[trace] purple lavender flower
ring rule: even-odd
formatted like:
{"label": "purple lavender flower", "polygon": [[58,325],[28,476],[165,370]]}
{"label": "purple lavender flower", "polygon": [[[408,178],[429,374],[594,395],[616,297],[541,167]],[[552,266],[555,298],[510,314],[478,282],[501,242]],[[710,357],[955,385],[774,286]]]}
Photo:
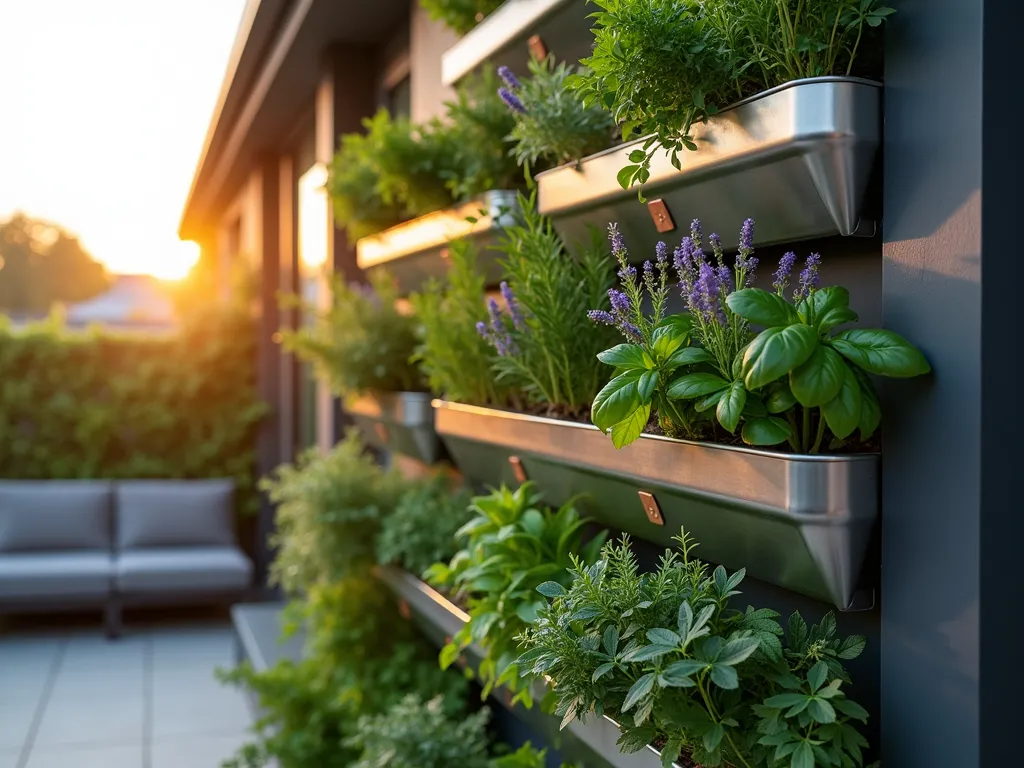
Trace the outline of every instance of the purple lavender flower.
{"label": "purple lavender flower", "polygon": [[732,271],[727,266],[721,265],[716,268],[716,276],[721,286],[725,288],[728,293],[731,289]]}
{"label": "purple lavender flower", "polygon": [[498,74],[509,90],[514,91],[521,89],[521,83],[519,80],[509,67],[505,66],[500,66],[497,71]]}
{"label": "purple lavender flower", "polygon": [[527,111],[521,100],[509,89],[503,87],[498,89],[498,93],[503,102],[514,112],[521,114],[525,114]]}
{"label": "purple lavender flower", "polygon": [[475,325],[478,333],[494,347],[499,356],[509,356],[518,354],[518,350],[506,325],[504,316],[498,303],[494,298],[490,298],[487,303],[490,324],[479,322]]}
{"label": "purple lavender flower", "polygon": [[612,250],[612,254],[621,262],[625,261],[627,252],[623,237],[619,231],[617,223],[609,223],[608,228],[608,232]]}
{"label": "purple lavender flower", "polygon": [[476,322],[476,328],[480,336],[484,338],[489,340],[490,334],[488,325],[482,321]]}
{"label": "purple lavender flower", "polygon": [[817,287],[819,283],[819,268],[821,260],[820,254],[816,253],[812,253],[805,259],[805,268],[799,275],[800,287],[794,293],[794,300],[800,300],[810,295]]}
{"label": "purple lavender flower", "polygon": [[518,302],[511,289],[506,281],[500,282],[500,290],[506,304],[515,329],[521,331],[525,329],[525,318]]}
{"label": "purple lavender flower", "polygon": [[653,292],[655,288],[655,282],[654,265],[649,259],[643,263],[643,279],[648,291]]}
{"label": "purple lavender flower", "polygon": [[774,280],[773,285],[778,295],[782,295],[789,283],[789,278],[797,257],[794,252],[788,252],[784,254],[780,260],[778,269],[774,274]]}
{"label": "purple lavender flower", "polygon": [[699,247],[702,241],[702,225],[699,219],[695,219],[691,221],[691,226],[690,230],[692,239],[695,245]]}
{"label": "purple lavender flower", "polygon": [[617,314],[623,316],[629,313],[632,307],[630,299],[624,292],[613,289],[609,289],[608,294],[612,309],[613,314]]}
{"label": "purple lavender flower", "polygon": [[628,321],[623,320],[620,325],[620,329],[627,337],[636,342],[643,342],[643,336],[640,330],[635,325]]}
{"label": "purple lavender flower", "polygon": [[[615,319],[612,314],[604,310],[591,310],[586,314],[590,320],[596,323],[612,326],[616,325]],[[478,323],[478,327],[485,325],[482,323]]]}
{"label": "purple lavender flower", "polygon": [[748,218],[744,222],[741,229],[739,248],[741,253],[745,252],[750,253],[753,249],[753,241],[754,227],[755,223],[753,219]]}
{"label": "purple lavender flower", "polygon": [[736,260],[736,269],[744,275],[744,287],[748,287],[753,281],[756,268],[759,262],[757,258],[750,255],[753,251],[754,220],[747,218],[741,229],[738,254]]}
{"label": "purple lavender flower", "polygon": [[637,273],[636,268],[631,265],[625,265],[620,268],[617,274],[620,280],[624,283],[629,282],[635,278]]}
{"label": "purple lavender flower", "polygon": [[491,326],[496,329],[503,328],[503,318],[500,306],[494,297],[489,298],[487,303]]}
{"label": "purple lavender flower", "polygon": [[659,270],[663,270],[667,268],[668,260],[668,247],[663,241],[659,241],[656,245],[656,260]]}

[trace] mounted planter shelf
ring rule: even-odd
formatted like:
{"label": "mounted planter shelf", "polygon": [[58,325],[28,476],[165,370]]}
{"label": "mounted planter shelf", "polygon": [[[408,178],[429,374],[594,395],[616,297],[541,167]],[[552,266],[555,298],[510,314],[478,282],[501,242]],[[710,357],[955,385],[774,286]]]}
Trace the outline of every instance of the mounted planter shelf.
{"label": "mounted planter shelf", "polygon": [[624,191],[616,179],[618,171],[630,163],[627,156],[645,143],[643,138],[584,159],[578,166],[568,165],[537,175],[539,211],[551,217],[557,230],[569,242],[585,242],[588,227],[617,222],[635,259],[647,259],[659,239],[677,245],[694,217],[703,221],[704,231],[733,236],[748,216],[756,221],[756,244],[763,245],[834,235],[874,234],[874,223],[861,221],[861,207],[880,141],[882,88],[879,83],[851,78],[825,77],[790,82],[742,101],[691,130],[699,149],[679,151],[680,169],[674,168],[667,153],[660,153],[652,160],[650,180],[643,186],[648,205],[639,202],[636,188]]}
{"label": "mounted planter shelf", "polygon": [[586,497],[581,506],[601,524],[662,545],[673,546],[681,525],[699,541],[701,558],[734,569],[745,567],[749,575],[848,609],[853,605],[858,577],[878,511],[879,456],[875,454],[844,456],[803,456],[645,435],[624,450],[614,449],[610,438],[588,425],[434,400],[437,430],[456,465],[472,482],[491,485],[512,484],[516,478],[535,481],[549,503],[560,504],[580,493]]}
{"label": "mounted planter shelf", "polygon": [[446,456],[434,427],[434,414],[430,394],[415,392],[385,393],[381,392],[346,399],[344,409],[352,418],[365,441],[373,446],[409,456],[427,464],[432,464]]}
{"label": "mounted planter shelf", "polygon": [[452,241],[462,238],[472,239],[478,247],[478,265],[490,284],[500,279],[501,271],[496,262],[497,254],[487,249],[496,239],[501,230],[516,222],[517,194],[513,191],[499,190],[485,193],[481,198],[417,218],[357,241],[357,261],[360,268],[367,271],[386,268],[396,280],[403,294],[420,289],[429,277],[442,277],[447,270],[447,250]]}
{"label": "mounted planter shelf", "polygon": [[[535,707],[528,709],[520,705],[512,706],[504,690],[496,692],[494,697],[534,731],[544,736],[547,744],[559,751],[565,760],[582,764],[590,768],[662,768],[659,752],[650,747],[632,754],[623,754],[616,743],[620,735],[619,727],[609,718],[589,717],[586,722],[574,721],[563,730],[559,731],[559,718],[542,712],[538,703],[546,691],[546,686],[539,682],[534,684]],[[400,600],[402,605],[431,640],[440,645],[444,644],[469,621],[469,616],[440,593],[409,573],[393,567],[381,567],[376,574]],[[471,665],[475,668],[484,657],[484,650],[473,644],[467,651]]]}
{"label": "mounted planter shelf", "polygon": [[442,55],[442,77],[445,85],[453,85],[486,63],[494,67],[506,65],[518,75],[527,75],[531,51],[540,59],[551,53],[560,61],[577,62],[591,53],[593,38],[586,0],[508,0]]}

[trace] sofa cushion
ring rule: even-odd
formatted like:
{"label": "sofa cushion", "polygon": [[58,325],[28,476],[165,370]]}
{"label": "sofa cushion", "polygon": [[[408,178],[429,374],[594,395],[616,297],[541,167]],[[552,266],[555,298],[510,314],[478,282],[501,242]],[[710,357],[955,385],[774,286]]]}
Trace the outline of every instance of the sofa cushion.
{"label": "sofa cushion", "polygon": [[250,585],[253,565],[238,547],[205,547],[201,548],[176,548],[135,550],[122,553],[116,559],[116,583],[119,592],[128,595],[135,594],[177,592],[183,593],[232,592],[244,590]]}
{"label": "sofa cushion", "polygon": [[234,527],[234,486],[231,480],[122,481],[115,486],[116,527],[118,550],[183,546],[229,546],[235,544]]}
{"label": "sofa cushion", "polygon": [[8,600],[53,598],[59,600],[75,601],[86,598],[103,598],[111,594],[115,575],[113,557],[107,552],[67,551],[48,553],[26,552],[0,554],[0,604]]}
{"label": "sofa cushion", "polygon": [[0,485],[0,553],[15,552],[68,550],[110,550],[112,546],[112,484],[104,481],[2,481]]}

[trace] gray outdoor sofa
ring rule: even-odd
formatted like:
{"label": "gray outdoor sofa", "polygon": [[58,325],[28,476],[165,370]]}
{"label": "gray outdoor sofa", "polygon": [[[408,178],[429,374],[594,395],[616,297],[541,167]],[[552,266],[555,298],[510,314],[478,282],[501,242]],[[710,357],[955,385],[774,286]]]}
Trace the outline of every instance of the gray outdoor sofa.
{"label": "gray outdoor sofa", "polygon": [[225,602],[244,595],[251,585],[253,566],[236,542],[234,488],[230,480],[154,480],[150,481],[0,481],[0,613],[95,607],[104,609],[108,634],[119,634],[123,606]]}

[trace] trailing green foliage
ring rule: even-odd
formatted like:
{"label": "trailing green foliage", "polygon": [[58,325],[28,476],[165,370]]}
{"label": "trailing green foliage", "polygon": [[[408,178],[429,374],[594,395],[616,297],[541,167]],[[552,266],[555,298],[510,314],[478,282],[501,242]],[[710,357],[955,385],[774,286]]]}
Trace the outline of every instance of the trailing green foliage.
{"label": "trailing green foliage", "polygon": [[585,104],[600,104],[610,110],[626,139],[635,134],[649,136],[642,148],[634,150],[618,178],[623,187],[647,182],[652,156],[666,150],[675,166],[680,168],[679,151],[698,149],[690,131],[693,122],[704,122],[721,108],[746,96],[797,78],[852,73],[867,29],[877,27],[894,11],[879,0],[592,0],[600,9],[595,15],[595,42],[593,54],[582,62],[587,68],[571,79],[570,85],[578,90]]}
{"label": "trailing green foliage", "polygon": [[142,335],[95,329],[83,332],[65,330],[57,319],[16,328],[0,317],[0,477],[18,479],[234,478],[240,503],[246,510],[255,506],[254,477],[256,428],[267,407],[257,400],[255,376],[255,329],[251,317],[236,307],[209,306],[186,316],[179,331],[168,335]]}
{"label": "trailing green foliage", "polygon": [[515,126],[509,137],[514,143],[512,152],[518,163],[529,170],[575,162],[609,147],[612,143],[615,125],[609,113],[599,105],[584,106],[578,94],[566,87],[567,80],[576,69],[563,62],[556,64],[554,56],[550,55],[542,61],[532,58],[529,64],[531,76],[521,82],[505,68],[499,70],[508,89],[518,101],[511,105]]}
{"label": "trailing green foliage", "polygon": [[498,685],[506,684],[529,707],[531,698],[528,685],[520,688],[516,657],[516,636],[533,620],[542,603],[534,592],[538,585],[553,580],[568,580],[567,568],[571,562],[591,562],[597,557],[604,539],[603,533],[584,544],[586,520],[568,503],[555,512],[540,505],[541,496],[534,492],[532,484],[524,483],[514,492],[504,487],[486,496],[474,498],[471,509],[477,514],[456,533],[463,547],[448,564],[438,562],[425,574],[430,583],[450,590],[456,600],[465,601],[471,619],[440,652],[441,667],[449,667],[471,643],[478,643],[487,653],[478,670],[486,696]]}
{"label": "trailing green foliage", "polygon": [[548,413],[580,418],[608,377],[596,354],[606,347],[614,334],[607,328],[590,323],[585,315],[588,307],[608,305],[607,291],[614,278],[599,234],[576,253],[568,253],[548,219],[535,211],[534,200],[520,196],[519,205],[523,212],[523,223],[507,228],[498,249],[505,255],[502,264],[507,281],[501,284],[504,312],[494,297],[489,300],[489,322],[477,322],[478,331],[490,341],[498,354],[493,363],[499,381],[524,395],[527,404],[543,407]]}
{"label": "trailing green foliage", "polygon": [[458,34],[463,35],[470,31],[489,14],[498,8],[504,0],[420,0],[421,6],[427,10],[432,19],[441,21]]}
{"label": "trailing green foliage", "polygon": [[410,314],[399,311],[397,288],[391,276],[383,271],[369,275],[370,287],[355,283],[348,284],[341,276],[333,276],[331,306],[325,311],[319,311],[315,305],[301,302],[297,297],[289,297],[286,303],[304,305],[306,312],[317,315],[315,322],[297,330],[285,329],[282,334],[285,348],[314,363],[319,373],[331,382],[333,389],[342,395],[356,395],[372,391],[396,392],[421,390],[425,388],[420,372],[410,360],[416,345],[416,321]]}
{"label": "trailing green foliage", "polygon": [[786,252],[774,276],[775,293],[749,287],[759,261],[753,255],[753,219],[744,223],[733,268],[727,267],[720,238],[710,235],[712,258],[705,256],[700,221],[693,220],[691,232],[674,254],[679,290],[686,302],[688,314],[665,315],[669,290],[667,249],[659,243],[656,269],[648,262],[640,280],[614,225],[611,230],[623,291],[611,291],[613,312],[593,311],[590,318],[618,328],[628,341],[602,352],[598,358],[617,372],[594,400],[591,420],[621,447],[639,438],[653,410],[665,434],[728,441],[738,432],[744,443],[765,447],[787,443],[793,452],[818,454],[824,445],[836,450],[868,441],[881,423],[881,405],[869,376],[912,377],[929,373],[930,367],[922,353],[896,333],[880,329],[838,329],[859,319],[849,307],[849,292],[840,286],[818,287],[821,255],[809,254],[792,293],[787,292],[797,255]]}
{"label": "trailing green foliage", "polygon": [[867,720],[866,710],[846,698],[842,685],[850,682],[841,662],[859,656],[866,642],[862,637],[837,638],[835,617],[830,613],[810,629],[796,612],[783,630],[774,611],[749,607],[744,611],[729,607],[745,572],[729,574],[720,566],[713,570],[692,555],[695,544],[683,533],[678,539],[682,553],[666,550],[655,573],[641,574],[627,538],[605,546],[596,564],[575,563],[568,589],[561,581],[540,585],[538,592],[553,599],[523,633],[519,667],[524,675],[549,678],[557,694],[563,727],[576,718],[614,715],[624,730],[619,743],[626,753],[639,750],[656,741],[662,744],[662,761],[667,767],[685,753],[702,766],[732,765],[747,768],[812,768],[816,766],[860,766],[867,743],[856,727]]}
{"label": "trailing green foliage", "polygon": [[449,268],[443,280],[431,280],[421,293],[414,293],[409,298],[419,324],[420,343],[414,356],[427,378],[432,391],[439,396],[468,404],[500,406],[507,404],[510,398],[508,386],[497,381],[491,368],[492,354],[487,342],[477,332],[475,324],[486,296],[484,276],[477,270],[477,251],[469,241],[456,241],[449,245]]}
{"label": "trailing green foliage", "polygon": [[370,235],[406,219],[430,213],[496,188],[513,188],[522,185],[516,163],[508,154],[505,139],[515,123],[497,95],[493,74],[480,79],[470,79],[460,87],[455,101],[446,103],[446,117],[417,125],[405,118],[392,118],[385,109],[364,120],[365,134],[343,135],[330,169],[327,189],[333,202],[336,220],[352,240]]}
{"label": "trailing green foliage", "polygon": [[471,515],[469,510],[470,496],[465,490],[453,491],[451,478],[439,473],[425,483],[408,491],[401,499],[394,512],[384,519],[377,542],[377,557],[380,564],[397,564],[413,574],[421,574],[436,562],[449,559],[458,551],[454,536]]}
{"label": "trailing green foliage", "polygon": [[384,471],[366,451],[356,432],[352,431],[326,455],[314,449],[303,454],[295,464],[280,467],[273,476],[262,481],[261,486],[277,506],[276,531],[271,542],[277,552],[270,579],[293,595],[304,594],[315,584],[330,583],[354,572],[362,572],[375,562],[377,537],[381,519],[393,511],[408,485],[396,470]]}

